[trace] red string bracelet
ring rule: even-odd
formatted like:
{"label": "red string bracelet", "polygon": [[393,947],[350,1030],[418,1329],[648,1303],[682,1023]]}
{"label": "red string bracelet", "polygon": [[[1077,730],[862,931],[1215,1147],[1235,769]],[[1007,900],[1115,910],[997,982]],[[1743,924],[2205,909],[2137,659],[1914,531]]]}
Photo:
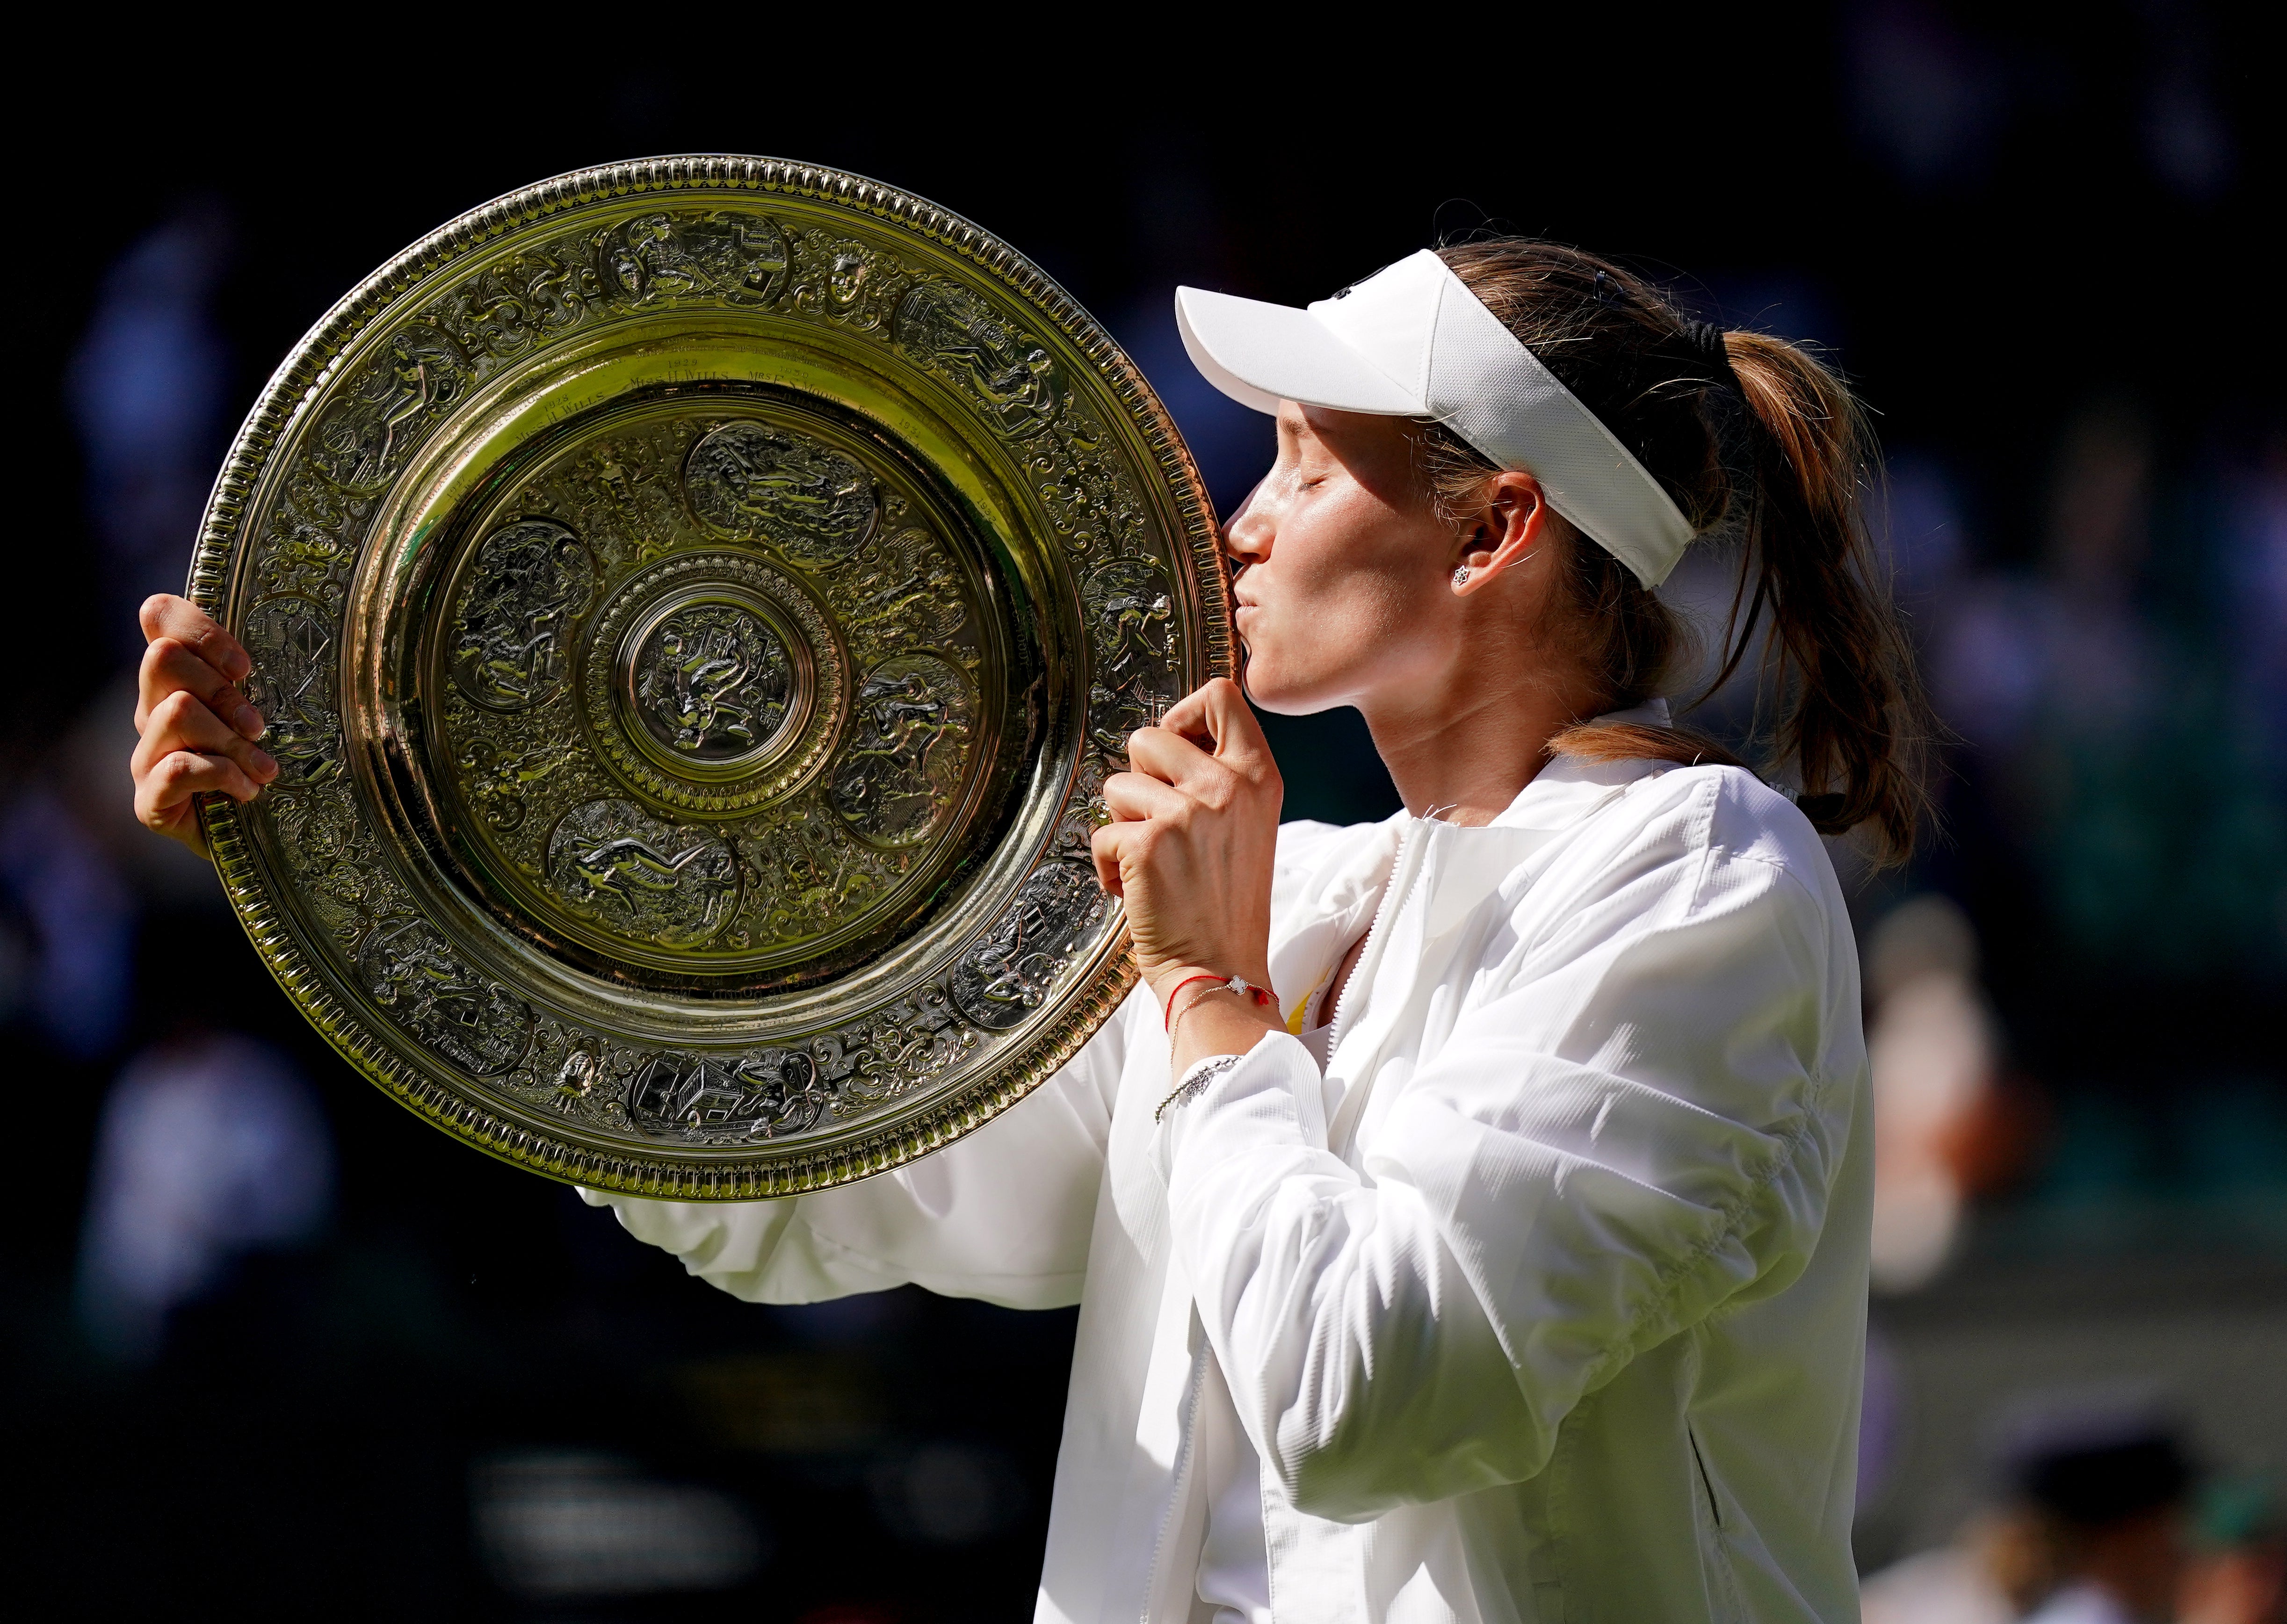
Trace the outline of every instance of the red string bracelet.
{"label": "red string bracelet", "polygon": [[1268,989],[1248,982],[1242,977],[1235,975],[1227,977],[1212,974],[1199,974],[1184,978],[1171,989],[1163,1010],[1163,1025],[1172,1033],[1176,998],[1183,989],[1195,982],[1204,981],[1215,983],[1219,989],[1245,996],[1251,996],[1254,1003],[1262,1007],[1272,1005],[1272,996]]}

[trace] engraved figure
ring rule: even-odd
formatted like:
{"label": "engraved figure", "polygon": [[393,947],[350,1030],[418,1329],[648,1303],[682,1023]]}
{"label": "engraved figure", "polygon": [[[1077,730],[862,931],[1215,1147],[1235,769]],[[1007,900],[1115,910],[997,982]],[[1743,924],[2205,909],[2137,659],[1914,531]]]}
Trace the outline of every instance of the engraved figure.
{"label": "engraved figure", "polygon": [[732,1143],[804,1131],[817,1124],[827,1107],[829,1092],[812,1057],[803,1051],[770,1050],[739,1059],[712,1055],[655,1054],[636,1072],[629,1090],[629,1111],[637,1125],[653,1132],[701,1142]]}
{"label": "engraved figure", "polygon": [[846,240],[832,244],[832,256],[827,271],[827,288],[829,303],[838,310],[846,311],[857,304],[865,294],[867,279],[875,264],[875,255],[861,244]]}
{"label": "engraved figure", "polygon": [[526,710],[553,697],[565,680],[572,630],[594,595],[597,573],[590,555],[571,531],[551,520],[526,518],[506,524],[482,543],[464,593],[449,653],[450,674],[462,691],[479,705],[500,711]]}
{"label": "engraved figure", "polygon": [[242,636],[254,665],[247,684],[247,696],[269,724],[263,745],[280,762],[279,788],[313,787],[331,781],[341,769],[338,726],[333,706],[334,639],[332,619],[321,604],[307,597],[290,595],[263,600],[249,614]]}
{"label": "engraved figure", "polygon": [[793,283],[785,304],[794,310],[863,331],[878,329],[910,276],[897,258],[852,239],[816,229],[796,237]]}
{"label": "engraved figure", "polygon": [[837,597],[844,634],[864,650],[886,652],[920,645],[941,644],[961,628],[969,613],[958,572],[930,534],[918,528],[905,530],[869,549],[859,561],[863,567],[854,580],[843,579]]}
{"label": "engraved figure", "polygon": [[681,445],[659,446],[660,431],[599,443],[573,468],[568,486],[561,491],[567,506],[581,513],[582,537],[612,564],[629,558],[645,562],[661,555],[683,527],[677,502],[661,475],[677,461]]}
{"label": "engraved figure", "polygon": [[747,610],[729,603],[700,603],[683,608],[663,620],[645,640],[634,663],[637,707],[646,728],[664,745],[694,759],[709,761],[733,759],[771,741],[785,721],[794,682],[787,650],[772,628]]}
{"label": "engraved figure", "polygon": [[345,538],[354,523],[363,517],[369,504],[362,499],[349,497],[304,465],[290,476],[266,524],[268,548],[261,564],[261,578],[273,589],[305,591],[328,597],[338,592],[333,572],[348,563],[353,549]]}
{"label": "engraved figure", "polygon": [[683,481],[694,514],[720,533],[747,540],[768,541],[802,569],[819,570],[844,558],[867,540],[877,520],[878,502],[874,479],[862,467],[808,438],[749,421],[727,422],[694,445],[686,463]]}
{"label": "engraved figure", "polygon": [[593,1035],[582,1037],[573,1043],[558,1069],[551,1102],[555,1108],[569,1113],[577,1111],[587,1102],[606,1074],[603,1043]]}
{"label": "engraved figure", "polygon": [[475,739],[463,747],[456,759],[469,798],[490,825],[505,832],[520,827],[526,816],[525,792],[572,762],[577,754],[574,745],[563,739],[544,739],[520,749],[503,749],[488,740]]}
{"label": "engraved figure", "polygon": [[1157,564],[1145,558],[1116,559],[1098,567],[1084,582],[1083,599],[1095,663],[1089,701],[1089,735],[1098,747],[1115,755],[1124,755],[1128,736],[1154,723],[1177,697],[1176,653],[1172,639],[1175,611],[1172,590]]}
{"label": "engraved figure", "polygon": [[966,679],[953,666],[930,654],[908,653],[883,661],[869,673],[857,695],[854,733],[836,766],[828,798],[834,808],[862,838],[885,846],[908,845],[929,835],[949,808],[966,761],[974,710]]}
{"label": "engraved figure", "polygon": [[1010,910],[987,938],[973,946],[956,967],[952,981],[952,997],[962,1014],[989,1031],[1014,1027],[1040,1005],[1104,910],[1104,897],[1092,872],[1073,863],[1049,863],[1025,881]]}
{"label": "engraved figure", "polygon": [[328,473],[345,485],[374,487],[395,472],[400,458],[417,439],[424,422],[456,399],[467,373],[467,362],[458,345],[435,327],[415,321],[391,336],[385,354],[371,367],[349,401],[319,433],[319,443],[328,455]]}
{"label": "engraved figure", "polygon": [[357,957],[368,991],[409,1035],[473,1076],[495,1076],[509,1071],[522,1056],[530,1038],[534,1015],[527,1005],[459,963],[444,937],[423,919],[407,918],[383,923],[369,933]]}
{"label": "engraved figure", "polygon": [[761,888],[770,898],[767,907],[758,909],[757,940],[776,943],[792,942],[831,930],[842,918],[867,905],[883,886],[880,855],[854,841],[835,820],[818,816],[813,807],[776,823],[749,845],[762,870]]}
{"label": "engraved figure", "polygon": [[695,217],[656,213],[641,217],[599,237],[599,269],[607,285],[637,302],[714,295],[736,303],[762,303],[774,297],[783,282],[791,256],[785,233],[767,217],[724,210]]}
{"label": "engraved figure", "polygon": [[551,890],[572,911],[623,936],[676,949],[699,946],[714,936],[736,909],[740,868],[730,843],[704,830],[668,823],[629,801],[605,800],[576,807],[558,823],[549,845],[548,876]]}
{"label": "engraved figure", "polygon": [[926,283],[911,289],[898,307],[893,329],[898,342],[933,363],[936,370],[974,397],[1002,433],[1019,439],[1037,435],[1054,424],[1065,395],[1064,382],[1049,352],[1037,339],[999,317],[981,298],[963,288]]}

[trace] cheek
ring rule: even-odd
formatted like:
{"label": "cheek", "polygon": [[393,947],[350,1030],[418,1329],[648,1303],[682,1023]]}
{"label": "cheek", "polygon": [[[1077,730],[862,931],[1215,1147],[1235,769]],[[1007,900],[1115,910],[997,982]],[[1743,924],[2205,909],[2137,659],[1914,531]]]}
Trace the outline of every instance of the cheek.
{"label": "cheek", "polygon": [[1322,508],[1282,527],[1272,557],[1257,578],[1254,594],[1263,607],[1244,623],[1250,650],[1250,682],[1262,701],[1318,699],[1322,690],[1349,695],[1403,676],[1405,666],[1431,652],[1436,576],[1438,535],[1418,536],[1381,506],[1361,501]]}

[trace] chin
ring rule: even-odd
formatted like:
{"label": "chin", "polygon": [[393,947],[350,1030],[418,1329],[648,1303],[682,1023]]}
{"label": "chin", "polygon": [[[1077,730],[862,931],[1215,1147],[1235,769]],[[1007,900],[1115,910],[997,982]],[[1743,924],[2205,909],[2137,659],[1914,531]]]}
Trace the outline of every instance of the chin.
{"label": "chin", "polygon": [[1276,663],[1265,662],[1250,655],[1244,667],[1242,685],[1250,702],[1259,710],[1274,714],[1295,716],[1312,714],[1338,706],[1344,700],[1323,693],[1317,685],[1283,681]]}

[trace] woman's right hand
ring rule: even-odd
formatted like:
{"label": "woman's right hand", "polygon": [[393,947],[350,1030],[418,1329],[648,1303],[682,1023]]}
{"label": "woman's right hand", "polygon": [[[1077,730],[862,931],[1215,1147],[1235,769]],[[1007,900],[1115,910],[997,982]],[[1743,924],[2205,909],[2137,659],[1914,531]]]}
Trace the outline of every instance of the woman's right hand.
{"label": "woman's right hand", "polygon": [[276,761],[256,745],[266,725],[240,688],[251,671],[250,659],[241,646],[194,603],[173,595],[156,595],[143,603],[138,619],[148,643],[139,673],[136,724],[140,737],[131,757],[136,812],[143,824],[207,855],[194,797],[202,792],[225,792],[241,803],[251,800],[280,771]]}

